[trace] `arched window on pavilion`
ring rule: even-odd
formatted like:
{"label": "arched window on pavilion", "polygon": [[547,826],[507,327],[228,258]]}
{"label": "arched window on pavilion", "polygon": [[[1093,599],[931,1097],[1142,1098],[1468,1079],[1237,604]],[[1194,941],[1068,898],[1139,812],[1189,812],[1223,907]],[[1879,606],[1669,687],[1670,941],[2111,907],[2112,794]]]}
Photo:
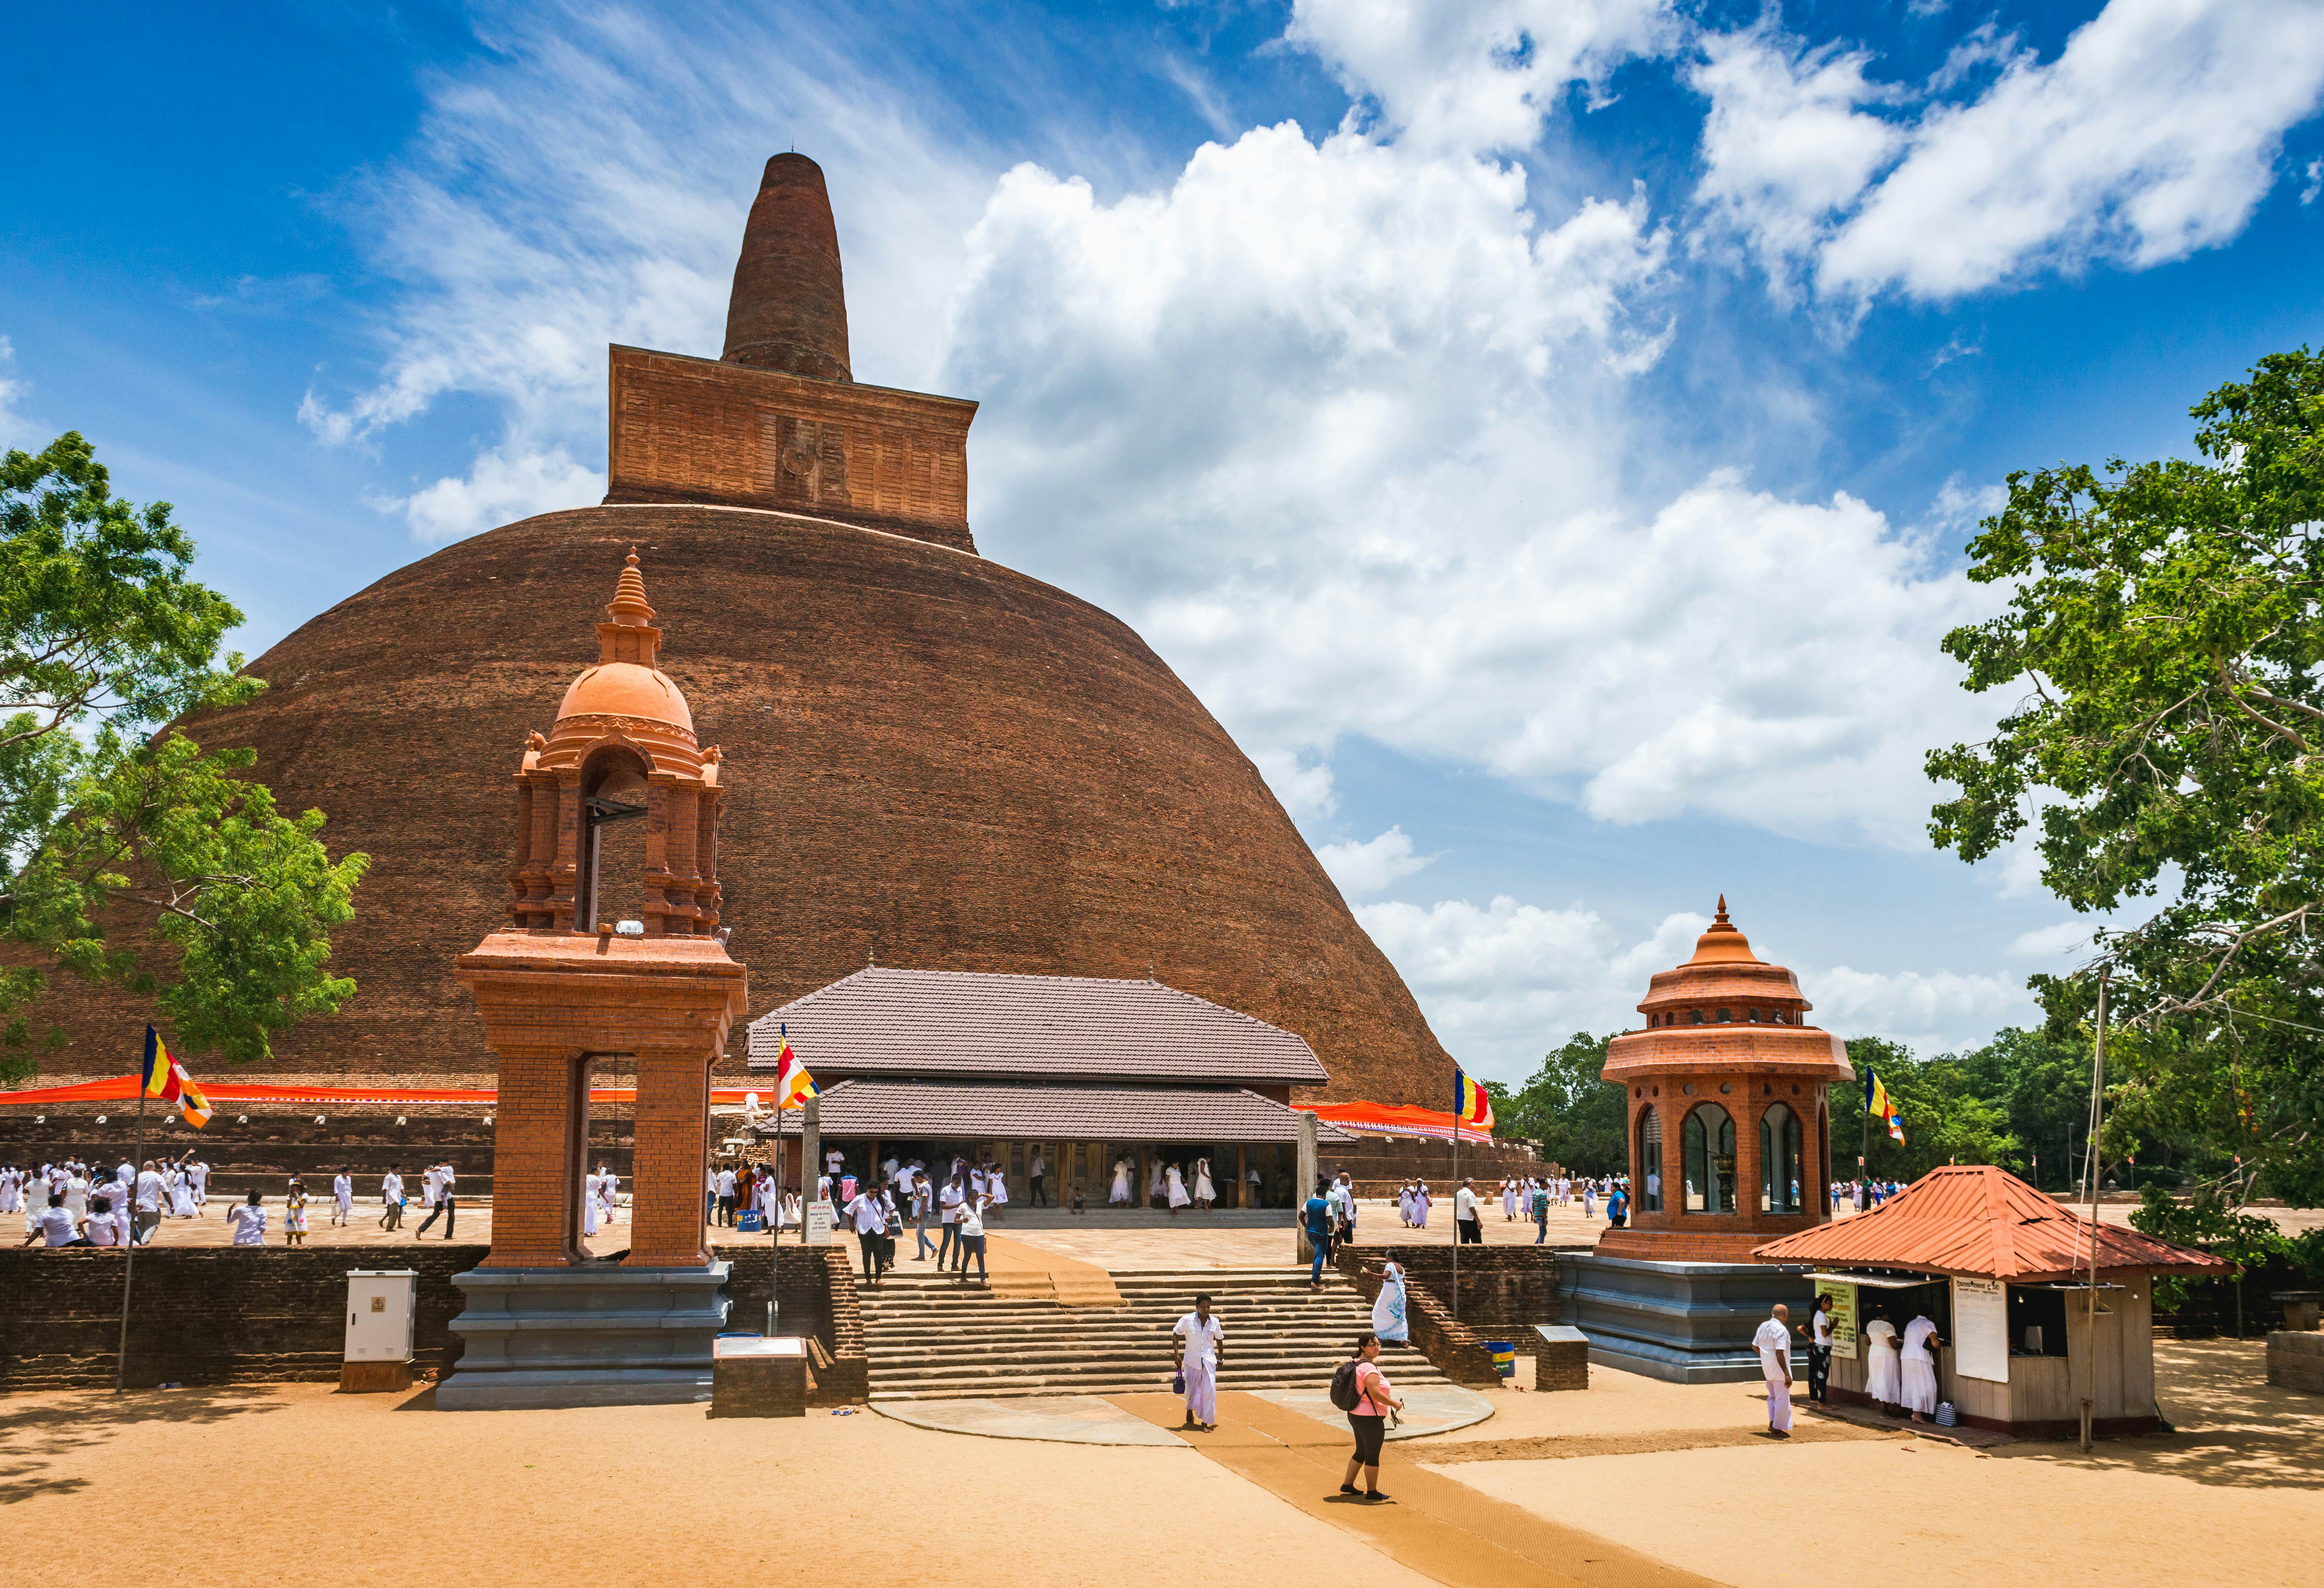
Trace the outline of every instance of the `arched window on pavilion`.
{"label": "arched window on pavilion", "polygon": [[1639,1212],[1662,1212],[1662,1130],[1658,1113],[1651,1104],[1641,1111],[1637,1129],[1637,1139],[1633,1181]]}
{"label": "arched window on pavilion", "polygon": [[1690,1213],[1729,1214],[1736,1213],[1736,1133],[1732,1119],[1720,1104],[1705,1103],[1687,1114],[1682,1133],[1686,1186],[1683,1211]]}
{"label": "arched window on pavilion", "polygon": [[1768,1105],[1759,1120],[1760,1211],[1766,1213],[1791,1214],[1802,1211],[1805,1189],[1803,1182],[1802,1124],[1796,1114],[1781,1102]]}

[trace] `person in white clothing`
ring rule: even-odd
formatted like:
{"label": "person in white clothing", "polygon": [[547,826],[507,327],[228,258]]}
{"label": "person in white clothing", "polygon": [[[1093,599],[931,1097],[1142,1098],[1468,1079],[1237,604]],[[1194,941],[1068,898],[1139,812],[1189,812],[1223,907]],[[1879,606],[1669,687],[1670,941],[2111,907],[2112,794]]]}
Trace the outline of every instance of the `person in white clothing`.
{"label": "person in white clothing", "polygon": [[1047,1164],[1042,1148],[1037,1145],[1033,1149],[1028,1166],[1028,1177],[1029,1184],[1028,1205],[1041,1206],[1051,1205],[1046,1191]]}
{"label": "person in white clothing", "polygon": [[1930,1346],[1941,1343],[1935,1324],[1924,1313],[1911,1319],[1904,1331],[1901,1351],[1901,1403],[1908,1408],[1912,1421],[1918,1422],[1936,1412],[1939,1390],[1935,1360]]}
{"label": "person in white clothing", "polygon": [[1198,1210],[1208,1211],[1216,1199],[1216,1192],[1210,1172],[1210,1161],[1206,1157],[1196,1160],[1194,1170],[1194,1181],[1191,1193]]}
{"label": "person in white clothing", "polygon": [[1109,1205],[1128,1205],[1134,1200],[1130,1170],[1127,1159],[1118,1159],[1114,1165],[1109,1201]]}
{"label": "person in white clothing", "polygon": [[227,1216],[233,1231],[232,1244],[236,1247],[262,1247],[268,1214],[260,1203],[260,1192],[254,1188],[247,1193],[246,1201],[231,1208]]}
{"label": "person in white clothing", "polygon": [[1191,1199],[1187,1194],[1182,1171],[1177,1164],[1170,1163],[1165,1169],[1166,1200],[1169,1212],[1174,1215],[1180,1207],[1190,1205]]}
{"label": "person in white clothing", "polygon": [[618,1205],[618,1176],[608,1165],[601,1163],[599,1167],[600,1195],[603,1206],[603,1223],[609,1227],[613,1223]]}
{"label": "person in white clothing", "polygon": [[1163,1198],[1163,1163],[1158,1156],[1149,1160],[1147,1189],[1147,1198],[1149,1205]]}
{"label": "person in white clothing", "polygon": [[1887,1318],[1876,1316],[1865,1324],[1861,1331],[1866,1343],[1867,1371],[1866,1395],[1877,1408],[1885,1410],[1902,1400],[1901,1375],[1895,1325]]}
{"label": "person in white clothing", "polygon": [[1501,1188],[1501,1198],[1504,1210],[1505,1222],[1515,1222],[1517,1213],[1517,1183],[1514,1177],[1505,1177]]}
{"label": "person in white clothing", "polygon": [[381,1187],[383,1213],[379,1226],[385,1230],[400,1229],[404,1202],[404,1182],[398,1169],[391,1169],[383,1178]]}
{"label": "person in white clothing", "polygon": [[112,1214],[109,1198],[98,1196],[92,1200],[92,1210],[83,1233],[87,1244],[97,1247],[110,1247],[127,1243],[125,1233]]}
{"label": "person in white clothing", "polygon": [[1762,1323],[1753,1337],[1753,1345],[1759,1354],[1767,1391],[1770,1432],[1775,1437],[1790,1438],[1793,1423],[1791,1353],[1792,1339],[1787,1306],[1776,1303],[1769,1318]]}
{"label": "person in white clothing", "polygon": [[963,1210],[966,1204],[966,1195],[963,1175],[956,1171],[943,1187],[938,1198],[941,1228],[936,1261],[940,1271],[950,1260],[955,1268],[960,1265],[956,1260],[965,1255],[959,1248],[959,1223]]}
{"label": "person in white clothing", "polygon": [[1223,1327],[1211,1311],[1212,1297],[1207,1294],[1196,1295],[1194,1311],[1183,1316],[1173,1328],[1173,1344],[1176,1372],[1183,1377],[1185,1415],[1182,1428],[1214,1432],[1216,1413],[1216,1376],[1222,1359]]}
{"label": "person in white clothing", "polygon": [[198,1208],[207,1205],[207,1185],[211,1170],[206,1161],[198,1159],[189,1165],[188,1173],[192,1186],[194,1200]]}
{"label": "person in white clothing", "polygon": [[49,1248],[91,1244],[87,1237],[78,1233],[78,1227],[64,1203],[61,1194],[51,1193],[47,1206],[32,1221],[32,1226],[23,1244],[27,1245],[42,1242]]}
{"label": "person in white clothing", "polygon": [[141,1170],[136,1173],[134,1183],[134,1238],[138,1244],[149,1243],[161,1219],[161,1200],[165,1188],[164,1180],[152,1160],[147,1160]]}
{"label": "person in white clothing", "polygon": [[1462,1243],[1482,1243],[1481,1223],[1479,1214],[1479,1203],[1471,1180],[1465,1177],[1455,1195],[1456,1241]]}
{"label": "person in white clothing", "polygon": [[90,1184],[85,1177],[76,1172],[68,1177],[63,1193],[63,1205],[73,1221],[76,1229],[87,1220]]}
{"label": "person in white clothing", "polygon": [[331,1222],[336,1226],[345,1226],[350,1223],[354,1194],[352,1175],[345,1167],[334,1177],[333,1186],[334,1209]]}
{"label": "person in white clothing", "polygon": [[599,1198],[601,1184],[595,1172],[585,1173],[582,1184],[581,1232],[585,1238],[597,1233],[600,1211]]}

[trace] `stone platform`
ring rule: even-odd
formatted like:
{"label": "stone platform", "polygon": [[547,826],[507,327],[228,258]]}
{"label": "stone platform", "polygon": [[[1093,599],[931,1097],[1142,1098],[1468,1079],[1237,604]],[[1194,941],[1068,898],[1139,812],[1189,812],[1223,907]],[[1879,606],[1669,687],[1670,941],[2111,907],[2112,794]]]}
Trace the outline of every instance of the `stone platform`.
{"label": "stone platform", "polygon": [[1562,1253],[1568,1320],[1588,1339],[1590,1362],[1679,1383],[1737,1382],[1756,1380],[1763,1373],[1750,1337],[1778,1301],[1791,1306],[1796,1319],[1804,1319],[1814,1296],[1804,1269],[1757,1263],[1650,1261],[1584,1253]]}
{"label": "stone platform", "polygon": [[466,1343],[457,1366],[438,1389],[436,1407],[445,1410],[559,1408],[706,1401],[714,1395],[714,1341],[726,1323],[730,1305],[721,1293],[732,1266],[723,1260],[694,1268],[633,1268],[610,1263],[557,1269],[476,1269],[453,1277],[467,1303],[450,1326]]}

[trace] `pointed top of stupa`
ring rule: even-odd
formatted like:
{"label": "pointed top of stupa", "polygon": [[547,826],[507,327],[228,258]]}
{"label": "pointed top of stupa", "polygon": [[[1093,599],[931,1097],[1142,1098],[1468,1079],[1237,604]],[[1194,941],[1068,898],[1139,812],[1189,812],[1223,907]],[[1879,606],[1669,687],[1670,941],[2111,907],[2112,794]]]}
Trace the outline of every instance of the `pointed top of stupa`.
{"label": "pointed top of stupa", "polygon": [[750,212],[733,282],[722,361],[823,380],[853,381],[840,253],[825,179],[819,165],[806,156],[788,152],[769,159]]}

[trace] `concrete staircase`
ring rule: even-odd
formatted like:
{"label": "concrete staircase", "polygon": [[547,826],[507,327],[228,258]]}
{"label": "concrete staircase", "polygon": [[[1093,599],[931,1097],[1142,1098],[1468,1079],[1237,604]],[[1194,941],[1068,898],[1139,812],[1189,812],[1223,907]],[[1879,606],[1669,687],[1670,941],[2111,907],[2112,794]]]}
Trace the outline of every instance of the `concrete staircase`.
{"label": "concrete staircase", "polygon": [[[859,1288],[872,1401],[1155,1392],[1168,1390],[1171,1361],[1170,1330],[1204,1291],[1226,1330],[1222,1390],[1296,1389],[1321,1390],[1370,1323],[1370,1307],[1352,1288],[1327,1273],[1326,1289],[1313,1293],[1303,1271],[1202,1270],[1114,1272],[1122,1307],[1074,1308],[1043,1300],[1003,1297],[950,1279],[890,1277],[878,1286]],[[1381,1363],[1397,1387],[1443,1384],[1443,1375],[1414,1349],[1390,1346]]]}

